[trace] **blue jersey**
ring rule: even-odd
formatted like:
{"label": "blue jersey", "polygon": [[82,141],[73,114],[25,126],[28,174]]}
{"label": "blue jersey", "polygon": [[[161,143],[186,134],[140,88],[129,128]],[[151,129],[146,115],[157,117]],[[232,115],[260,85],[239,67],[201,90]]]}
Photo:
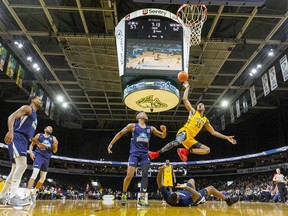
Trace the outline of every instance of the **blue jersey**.
{"label": "blue jersey", "polygon": [[[179,190],[177,191],[179,195],[179,204],[178,202],[176,206],[188,206],[193,204],[192,197],[192,196],[189,191],[185,190]],[[162,186],[160,189],[160,191],[165,201],[169,204],[168,201],[168,197],[170,196],[171,192],[168,191],[166,187]]]}
{"label": "blue jersey", "polygon": [[142,153],[148,153],[149,147],[149,143],[151,135],[151,126],[147,125],[146,126],[144,129],[140,127],[138,123],[135,123],[135,127],[132,138],[131,137],[130,150],[130,154],[137,152]]}
{"label": "blue jersey", "polygon": [[23,116],[15,121],[14,128],[14,132],[17,132],[22,134],[28,139],[29,139],[33,138],[37,127],[38,122],[37,121],[37,115],[35,111],[31,108],[32,109],[32,113],[28,116]]}
{"label": "blue jersey", "polygon": [[52,154],[53,154],[52,152],[53,136],[51,135],[47,137],[45,137],[43,133],[40,133],[38,140],[38,141],[46,146],[46,149],[45,150],[41,150],[41,149],[37,147],[35,150],[36,153],[38,154],[38,153],[42,156],[46,158],[51,158]]}

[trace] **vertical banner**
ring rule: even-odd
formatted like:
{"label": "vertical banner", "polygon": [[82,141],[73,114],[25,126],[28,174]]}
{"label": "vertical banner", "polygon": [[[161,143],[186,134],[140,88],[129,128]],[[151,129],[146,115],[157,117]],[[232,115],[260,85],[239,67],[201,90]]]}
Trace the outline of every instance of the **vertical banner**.
{"label": "vertical banner", "polygon": [[285,54],[280,60],[280,64],[282,72],[284,82],[288,80],[288,66],[287,57]]}
{"label": "vertical banner", "polygon": [[235,120],[234,113],[234,109],[232,105],[230,108],[230,112],[231,122],[232,124]]}
{"label": "vertical banner", "polygon": [[248,105],[247,100],[245,96],[243,96],[243,111],[245,114],[248,110]]}
{"label": "vertical banner", "polygon": [[278,87],[277,79],[276,75],[275,66],[273,66],[273,67],[269,69],[269,76],[270,80],[271,90],[272,91]]}
{"label": "vertical banner", "polygon": [[32,83],[30,94],[31,95],[35,95],[39,96],[40,99],[43,100],[44,92],[38,85],[34,80]]}
{"label": "vertical banner", "polygon": [[239,98],[236,102],[236,117],[239,118],[241,113],[240,110],[240,103]]}
{"label": "vertical banner", "polygon": [[48,117],[49,116],[49,112],[50,106],[51,101],[49,97],[48,96],[46,100],[45,113]]}
{"label": "vertical banner", "polygon": [[221,117],[221,126],[223,132],[225,129],[225,117],[223,114]]}
{"label": "vertical banner", "polygon": [[14,75],[14,74],[16,71],[17,62],[15,58],[10,54],[10,56],[8,62],[6,73],[6,75],[10,77],[12,80]]}
{"label": "vertical banner", "polygon": [[54,120],[54,113],[55,105],[52,101],[51,103],[50,110],[50,114],[49,115],[50,119]]}
{"label": "vertical banner", "polygon": [[36,94],[38,91],[38,86],[34,80],[32,83],[30,94],[30,97],[32,95],[36,95]]}
{"label": "vertical banner", "polygon": [[268,81],[268,77],[266,73],[262,76],[262,83],[264,94],[264,96],[266,96],[270,93],[270,89]]}
{"label": "vertical banner", "polygon": [[3,71],[4,66],[7,54],[7,50],[0,42],[0,71]]}
{"label": "vertical banner", "polygon": [[250,88],[250,92],[251,102],[252,106],[255,106],[257,104],[257,100],[255,90],[255,86],[253,86]]}
{"label": "vertical banner", "polygon": [[25,71],[21,65],[19,65],[17,74],[16,83],[21,89],[22,87],[23,81],[25,73]]}
{"label": "vertical banner", "polygon": [[43,100],[44,95],[44,91],[39,87],[37,92],[36,92],[40,99]]}

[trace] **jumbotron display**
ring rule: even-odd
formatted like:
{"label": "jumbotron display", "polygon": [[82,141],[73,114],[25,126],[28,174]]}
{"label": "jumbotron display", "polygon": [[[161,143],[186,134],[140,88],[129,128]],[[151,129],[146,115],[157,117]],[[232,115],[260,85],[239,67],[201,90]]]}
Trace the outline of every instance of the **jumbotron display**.
{"label": "jumbotron display", "polygon": [[170,19],[154,16],[156,17],[141,17],[131,20],[126,21],[125,30],[126,28],[126,51],[125,55],[126,59],[125,74],[149,74],[154,75],[160,73],[165,73],[165,75],[173,74],[177,73],[183,69],[183,30],[182,25]]}
{"label": "jumbotron display", "polygon": [[176,15],[168,11],[154,8],[148,8],[133,12],[125,16],[117,25],[115,31],[119,72],[121,78],[123,90],[123,101],[127,107],[136,111],[155,112],[162,112],[174,108],[179,102],[179,89],[182,85],[177,78],[178,72],[183,71],[188,72],[189,60],[190,38],[190,30],[186,27],[181,19],[177,19]]}

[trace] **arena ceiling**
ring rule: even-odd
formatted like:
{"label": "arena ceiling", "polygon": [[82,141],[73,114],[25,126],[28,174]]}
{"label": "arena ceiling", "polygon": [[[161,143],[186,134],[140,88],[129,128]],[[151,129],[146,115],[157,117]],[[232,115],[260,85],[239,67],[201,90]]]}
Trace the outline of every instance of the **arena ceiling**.
{"label": "arena ceiling", "polygon": [[[108,131],[117,131],[130,122],[135,122],[135,111],[128,109],[123,102],[121,81],[119,76],[114,31],[116,25],[124,16],[136,10],[147,8],[159,8],[175,13],[180,5],[138,3],[131,0],[58,0],[2,0],[0,4],[0,34],[2,41],[11,49],[33,74],[24,78],[24,83],[30,83],[34,78],[50,97],[54,100],[59,93],[64,95],[69,104],[69,108],[66,112],[64,125],[71,127],[77,127],[89,130]],[[211,122],[216,126],[221,115],[225,115],[229,124],[230,114],[220,106],[221,99],[227,99],[235,107],[235,102],[248,92],[251,85],[255,85],[257,98],[257,105],[252,107],[248,96],[249,111],[246,115],[258,113],[264,110],[276,109],[288,100],[288,83],[278,79],[278,88],[265,97],[263,95],[261,76],[268,68],[288,48],[288,0],[267,0],[262,7],[207,6],[209,13],[202,31],[202,44],[190,48],[189,79],[191,86],[190,102],[194,105],[201,101],[206,105],[206,113]],[[187,112],[182,102],[176,108],[162,113],[151,113],[150,118],[154,125],[166,124],[169,131],[176,131],[187,119]],[[0,82],[1,98],[8,103],[23,104],[27,101],[28,91],[19,91],[13,80],[1,75]],[[40,63],[41,70],[36,73],[26,60],[27,54],[32,54]],[[254,77],[249,77],[249,71],[259,63],[263,66]],[[14,44],[15,39],[24,42],[24,49],[18,49]],[[268,57],[267,53],[272,49],[276,52],[274,57]],[[235,124],[246,119],[242,117],[236,119]]]}

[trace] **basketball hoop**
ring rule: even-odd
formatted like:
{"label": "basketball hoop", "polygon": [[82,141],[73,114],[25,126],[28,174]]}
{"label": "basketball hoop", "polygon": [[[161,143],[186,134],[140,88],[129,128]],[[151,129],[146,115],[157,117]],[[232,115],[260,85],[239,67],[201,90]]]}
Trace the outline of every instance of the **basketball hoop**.
{"label": "basketball hoop", "polygon": [[205,5],[195,5],[183,4],[178,10],[176,16],[182,20],[186,27],[190,28],[190,46],[192,46],[199,45],[201,41],[201,32],[203,25],[207,18],[208,13],[207,9]]}

